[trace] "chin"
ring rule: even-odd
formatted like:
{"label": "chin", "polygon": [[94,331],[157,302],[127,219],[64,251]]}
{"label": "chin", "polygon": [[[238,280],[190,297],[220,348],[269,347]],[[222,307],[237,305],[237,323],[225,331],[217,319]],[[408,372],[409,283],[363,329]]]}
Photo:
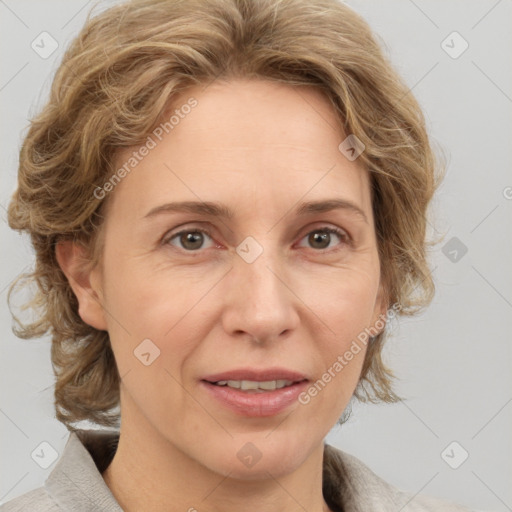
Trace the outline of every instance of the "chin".
{"label": "chin", "polygon": [[230,446],[212,453],[209,461],[204,461],[210,469],[224,476],[245,481],[252,480],[264,480],[272,477],[279,478],[293,472],[301,466],[316,446],[311,446],[311,439],[306,444],[298,439],[291,442],[285,433],[280,437],[274,433],[269,435],[277,437],[271,441],[263,436],[255,435],[248,435],[240,436],[237,440],[233,439]]}
{"label": "chin", "polygon": [[216,472],[232,479],[244,481],[254,481],[267,480],[270,478],[279,478],[292,473],[300,466],[300,462],[290,461],[289,460],[283,461],[281,457],[277,456],[267,457],[265,461],[263,458],[252,467],[247,467],[240,463],[239,459],[230,459],[220,466],[213,468]]}

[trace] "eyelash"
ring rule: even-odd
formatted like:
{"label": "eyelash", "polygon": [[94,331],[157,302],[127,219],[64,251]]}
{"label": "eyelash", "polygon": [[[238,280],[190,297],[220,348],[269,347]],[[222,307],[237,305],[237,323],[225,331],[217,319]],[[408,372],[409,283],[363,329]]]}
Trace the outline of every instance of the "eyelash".
{"label": "eyelash", "polygon": [[[319,232],[333,234],[337,234],[342,241],[341,244],[351,246],[353,242],[350,236],[346,231],[336,228],[325,226],[313,230],[305,234],[301,239],[301,240],[313,233]],[[189,229],[185,229],[166,237],[162,241],[162,245],[170,245],[170,241],[186,233],[197,233],[197,232],[205,234],[213,239],[213,237],[210,231],[204,228],[191,228]],[[319,249],[314,252],[334,252],[341,249]],[[201,248],[195,251],[178,248],[180,250],[192,254],[200,252]]]}

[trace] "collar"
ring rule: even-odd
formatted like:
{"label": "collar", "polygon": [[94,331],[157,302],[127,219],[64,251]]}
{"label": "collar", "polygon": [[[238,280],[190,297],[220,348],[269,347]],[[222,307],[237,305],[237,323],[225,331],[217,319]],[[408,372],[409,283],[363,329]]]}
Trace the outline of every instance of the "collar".
{"label": "collar", "polygon": [[75,430],[70,433],[63,452],[56,465],[45,482],[44,487],[61,509],[71,512],[123,512],[120,506],[103,479],[101,472],[107,467],[115,452],[119,435],[117,431],[82,430]]}

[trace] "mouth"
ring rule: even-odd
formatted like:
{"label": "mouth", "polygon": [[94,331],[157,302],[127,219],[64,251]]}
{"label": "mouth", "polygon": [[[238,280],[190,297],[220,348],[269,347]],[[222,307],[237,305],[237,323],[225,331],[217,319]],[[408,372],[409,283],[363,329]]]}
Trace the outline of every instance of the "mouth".
{"label": "mouth", "polygon": [[246,380],[223,380],[210,383],[214,385],[224,387],[224,386],[246,392],[251,393],[262,393],[291,386],[297,382],[297,381],[279,379],[279,380],[258,381]]}
{"label": "mouth", "polygon": [[214,385],[222,387],[226,386],[233,389],[250,392],[265,392],[292,386],[294,384],[308,380],[304,374],[283,368],[271,368],[258,370],[253,368],[239,368],[207,376],[201,380]]}
{"label": "mouth", "polygon": [[298,396],[305,388],[309,380],[306,376],[300,373],[283,369],[269,369],[265,370],[239,369],[208,376],[200,380],[201,384],[208,394],[225,407],[238,414],[255,417],[272,416],[287,409],[296,401]]}

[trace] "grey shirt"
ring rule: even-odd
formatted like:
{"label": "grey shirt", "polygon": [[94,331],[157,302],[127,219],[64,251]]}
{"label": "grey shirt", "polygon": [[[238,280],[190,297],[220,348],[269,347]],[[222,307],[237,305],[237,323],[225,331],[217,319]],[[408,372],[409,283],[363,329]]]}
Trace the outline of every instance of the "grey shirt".
{"label": "grey shirt", "polygon": [[[116,451],[119,435],[117,431],[77,430],[70,434],[63,453],[42,487],[33,490],[0,506],[0,512],[121,512],[123,511],[103,479],[102,473],[108,466]],[[468,512],[468,509],[449,502],[403,492],[385,482],[358,459],[325,443],[324,447],[323,492],[324,498],[333,512],[425,512],[429,511],[444,512]]]}

